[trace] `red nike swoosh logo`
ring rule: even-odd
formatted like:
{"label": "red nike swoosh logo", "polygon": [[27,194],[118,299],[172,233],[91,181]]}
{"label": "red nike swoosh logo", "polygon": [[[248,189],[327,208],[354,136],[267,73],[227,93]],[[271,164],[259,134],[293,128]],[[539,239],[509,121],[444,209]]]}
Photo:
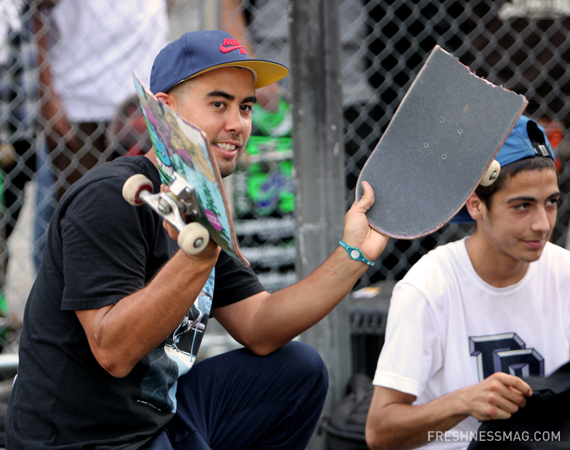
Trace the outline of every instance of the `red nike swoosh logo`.
{"label": "red nike swoosh logo", "polygon": [[245,53],[242,46],[241,45],[237,45],[226,47],[222,44],[220,46],[220,51],[224,53],[227,53],[234,50],[238,49],[243,53]]}
{"label": "red nike swoosh logo", "polygon": [[234,50],[241,48],[241,46],[237,46],[224,47],[223,44],[220,47],[220,51],[224,52],[222,53],[227,53]]}

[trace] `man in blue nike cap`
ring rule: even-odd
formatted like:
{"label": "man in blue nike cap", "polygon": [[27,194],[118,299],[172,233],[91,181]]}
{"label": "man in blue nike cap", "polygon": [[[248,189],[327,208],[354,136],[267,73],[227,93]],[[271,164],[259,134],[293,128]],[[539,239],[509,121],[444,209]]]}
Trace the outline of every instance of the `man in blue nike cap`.
{"label": "man in blue nike cap", "polygon": [[527,117],[520,117],[497,156],[502,169],[495,182],[488,187],[479,186],[466,202],[467,219],[477,224],[474,232],[467,238],[437,248],[421,258],[395,287],[388,316],[386,343],[381,353],[373,382],[375,389],[367,423],[366,436],[370,449],[391,448],[465,449],[476,436],[480,421],[508,418],[524,405],[533,391],[522,378],[529,375],[547,376],[570,359],[570,330],[567,319],[570,313],[570,252],[548,242],[555,223],[560,194],[552,149],[542,128]]}
{"label": "man in blue nike cap", "polygon": [[[319,419],[328,386],[327,370],[314,348],[291,340],[329,314],[385,248],[387,238],[371,230],[364,215],[375,199],[370,185],[365,187],[365,195],[346,215],[343,242],[313,275],[275,294],[268,294],[250,269],[238,264],[212,241],[198,255],[187,255],[175,244],[176,232],[164,228],[161,219],[148,208],[134,208],[122,198],[122,186],[132,174],[145,174],[159,190],[160,182],[155,151],[143,156],[122,158],[92,170],[65,193],[50,225],[48,240],[36,282],[28,300],[20,344],[20,367],[10,400],[7,423],[7,447],[12,450],[147,449],[304,449]],[[153,65],[150,87],[156,97],[204,132],[214,152],[222,177],[232,173],[251,133],[251,110],[256,100],[255,90],[288,75],[288,68],[274,62],[250,59],[240,43],[228,34],[216,30],[188,33],[161,50]],[[212,315],[245,348],[194,363],[208,317]]]}

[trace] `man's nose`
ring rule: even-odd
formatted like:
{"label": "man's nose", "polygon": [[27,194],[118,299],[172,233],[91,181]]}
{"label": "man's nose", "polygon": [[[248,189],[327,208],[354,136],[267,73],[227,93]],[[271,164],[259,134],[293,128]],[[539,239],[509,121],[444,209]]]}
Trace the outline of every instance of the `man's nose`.
{"label": "man's nose", "polygon": [[245,122],[243,117],[239,108],[229,108],[226,118],[226,131],[234,132],[239,134],[244,132],[245,128]]}
{"label": "man's nose", "polygon": [[546,232],[550,230],[551,226],[548,213],[544,207],[541,207],[537,209],[533,218],[532,229],[533,231]]}

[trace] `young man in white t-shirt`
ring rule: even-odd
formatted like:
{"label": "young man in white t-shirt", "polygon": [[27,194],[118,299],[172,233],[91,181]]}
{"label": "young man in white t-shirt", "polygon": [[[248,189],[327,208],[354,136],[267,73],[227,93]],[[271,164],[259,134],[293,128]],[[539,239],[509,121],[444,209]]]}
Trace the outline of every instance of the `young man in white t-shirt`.
{"label": "young man in white t-shirt", "polygon": [[466,203],[466,211],[476,223],[475,231],[468,238],[439,247],[422,258],[395,287],[389,313],[385,344],[380,357],[374,380],[375,389],[366,427],[367,444],[373,449],[417,448],[426,445],[431,449],[466,449],[482,421],[508,418],[525,405],[533,390],[520,378],[529,375],[546,376],[570,359],[570,259],[570,252],[548,242],[556,217],[560,194],[552,150],[542,128],[526,117],[521,117],[496,158],[503,169],[493,185],[478,188]]}

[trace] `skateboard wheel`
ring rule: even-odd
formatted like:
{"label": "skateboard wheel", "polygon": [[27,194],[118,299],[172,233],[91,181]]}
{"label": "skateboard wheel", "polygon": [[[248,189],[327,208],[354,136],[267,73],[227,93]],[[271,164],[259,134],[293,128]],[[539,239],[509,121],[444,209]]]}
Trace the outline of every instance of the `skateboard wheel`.
{"label": "skateboard wheel", "polygon": [[194,255],[199,253],[209,244],[209,232],[204,226],[195,222],[193,222],[186,225],[179,234],[178,243],[181,249],[186,253],[190,255]]}
{"label": "skateboard wheel", "polygon": [[481,180],[479,184],[485,187],[492,185],[495,181],[499,175],[501,168],[499,163],[494,159]]}
{"label": "skateboard wheel", "polygon": [[144,204],[141,199],[140,201],[139,195],[141,191],[145,190],[152,193],[153,189],[153,183],[145,176],[141,174],[137,174],[130,177],[125,183],[123,187],[122,193],[125,200],[132,205],[137,206]]}

